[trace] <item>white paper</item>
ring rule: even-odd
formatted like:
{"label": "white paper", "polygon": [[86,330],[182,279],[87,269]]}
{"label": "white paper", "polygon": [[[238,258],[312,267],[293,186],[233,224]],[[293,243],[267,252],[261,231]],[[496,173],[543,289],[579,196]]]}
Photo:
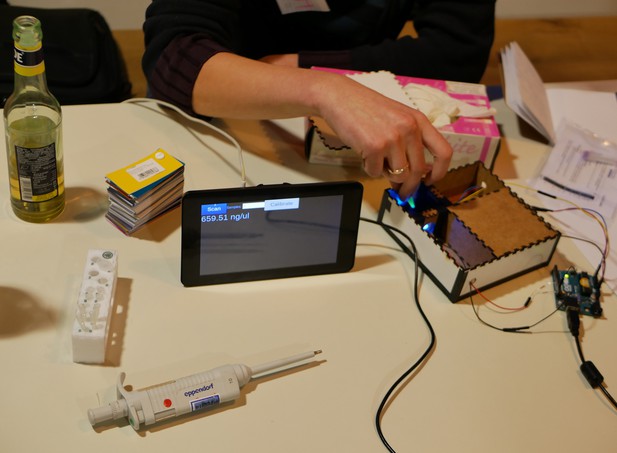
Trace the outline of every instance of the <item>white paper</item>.
{"label": "white paper", "polygon": [[541,78],[528,58],[517,43],[513,41],[501,53],[505,90],[505,100],[507,104],[514,112],[548,139],[550,143],[555,143],[555,129],[544,84]]}
{"label": "white paper", "polygon": [[[616,205],[617,201],[617,105],[616,88],[605,85],[600,88],[606,91],[575,88],[572,83],[568,88],[558,87],[546,87],[535,69],[518,44],[512,43],[501,51],[506,103],[513,111],[547,138],[554,147],[541,173],[534,183],[536,189],[549,193],[588,209],[596,210],[604,217],[610,242],[617,243]],[[576,209],[553,214],[554,219],[559,223],[558,227],[564,234],[591,241],[600,247],[604,247],[605,235],[603,227],[589,216]],[[612,251],[607,258],[605,279],[612,290],[617,292],[617,251]],[[583,241],[575,241],[587,259],[595,266],[600,262],[602,255],[597,248]],[[552,209],[573,208],[572,204],[555,199],[545,198],[545,205]]]}
{"label": "white paper", "polygon": [[605,92],[559,88],[547,88],[546,90],[554,126],[558,127],[564,119],[581,127],[589,130],[602,137],[617,143],[617,95],[613,92]]}
{"label": "white paper", "polygon": [[[610,242],[617,243],[617,144],[600,138],[564,120],[557,131],[558,140],[534,185],[537,190],[553,195],[561,199],[544,198],[544,205],[553,210],[567,210],[551,214],[559,223],[558,229],[567,235],[589,240],[602,249],[607,245],[603,225],[605,221]],[[617,254],[613,252],[607,258],[606,281],[613,291],[617,291]],[[592,265],[597,266],[600,262],[602,255],[597,248],[583,241],[576,241],[577,245]],[[592,210],[597,220],[574,206]],[[584,269],[591,272],[595,269]],[[594,213],[600,213],[601,218]],[[566,200],[572,203],[561,201]]]}

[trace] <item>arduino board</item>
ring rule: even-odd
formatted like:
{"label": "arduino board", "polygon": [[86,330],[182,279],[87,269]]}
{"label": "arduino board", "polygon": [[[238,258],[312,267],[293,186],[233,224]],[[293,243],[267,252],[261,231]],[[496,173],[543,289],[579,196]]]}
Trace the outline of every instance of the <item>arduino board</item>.
{"label": "arduino board", "polygon": [[578,272],[574,269],[564,270],[559,270],[556,265],[552,271],[552,277],[555,300],[557,308],[565,311],[568,307],[578,309],[581,314],[596,317],[602,316],[602,308],[600,302],[600,290],[599,283],[596,277],[585,272]]}

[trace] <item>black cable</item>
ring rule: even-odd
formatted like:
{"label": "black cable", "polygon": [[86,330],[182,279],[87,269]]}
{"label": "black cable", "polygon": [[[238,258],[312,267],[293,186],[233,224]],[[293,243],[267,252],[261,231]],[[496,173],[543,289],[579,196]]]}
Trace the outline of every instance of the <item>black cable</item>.
{"label": "black cable", "polygon": [[602,385],[598,387],[601,391],[613,406],[617,409],[617,402],[611,395],[606,388]]}
{"label": "black cable", "polygon": [[580,326],[579,310],[571,307],[567,307],[566,312],[568,327],[570,332],[574,338],[580,360],[581,360],[584,364],[585,360],[581,345],[579,332]]}
{"label": "black cable", "polygon": [[396,453],[392,446],[388,442],[383,433],[381,426],[381,419],[386,405],[392,394],[404,380],[422,364],[426,358],[431,352],[435,345],[436,336],[433,327],[422,309],[419,298],[419,257],[414,243],[410,237],[402,231],[394,227],[375,220],[361,217],[360,220],[378,225],[385,229],[396,232],[405,238],[410,244],[413,252],[414,268],[414,298],[416,306],[430,333],[430,341],[428,347],[416,362],[409,368],[393,383],[384,396],[376,412],[375,419],[375,426],[380,439],[385,447],[392,453]]}
{"label": "black cable", "polygon": [[494,325],[487,322],[481,318],[478,312],[472,296],[473,288],[472,284],[470,284],[470,292],[469,297],[473,312],[478,320],[480,322],[486,326],[494,329],[500,331],[511,333],[533,333],[528,331],[547,319],[556,313],[561,308],[561,304],[556,307],[553,311],[539,320],[531,324],[526,326],[512,327],[499,327]]}
{"label": "black cable", "polygon": [[602,375],[596,367],[591,361],[585,360],[581,345],[579,330],[580,326],[579,309],[567,307],[566,311],[567,321],[570,332],[574,338],[581,363],[580,368],[581,372],[591,387],[595,389],[598,388],[605,396],[615,409],[617,409],[617,402],[607,390],[603,383],[604,379]]}
{"label": "black cable", "polygon": [[576,336],[578,337],[575,337],[575,342],[578,354],[581,361],[583,363],[585,362],[584,353],[583,355],[582,346],[580,341],[580,337]]}
{"label": "black cable", "polygon": [[[360,220],[378,225],[403,236],[409,243],[412,249],[414,264],[414,298],[416,306],[430,333],[430,341],[428,347],[416,362],[410,367],[393,383],[384,396],[375,414],[375,426],[380,439],[389,452],[396,453],[385,437],[381,427],[381,420],[385,407],[393,393],[406,378],[418,368],[435,347],[436,336],[432,326],[420,304],[418,288],[419,278],[419,257],[413,240],[405,233],[399,229],[379,221],[361,217]],[[599,388],[611,404],[617,409],[617,402],[603,385],[603,377],[591,361],[585,361],[578,333],[580,321],[576,312],[576,322],[573,316],[569,323],[573,322],[571,332],[576,332],[575,340],[579,356],[582,363],[580,367],[582,373],[593,388]],[[534,323],[527,326],[511,327],[497,327],[483,320],[479,315],[470,291],[470,301],[475,315],[480,322],[489,327],[503,332],[522,333],[536,326],[550,317],[563,308],[563,304],[558,304],[555,310]],[[590,243],[602,251],[598,245],[586,239],[566,236]],[[604,256],[596,272],[598,272],[606,258]]]}

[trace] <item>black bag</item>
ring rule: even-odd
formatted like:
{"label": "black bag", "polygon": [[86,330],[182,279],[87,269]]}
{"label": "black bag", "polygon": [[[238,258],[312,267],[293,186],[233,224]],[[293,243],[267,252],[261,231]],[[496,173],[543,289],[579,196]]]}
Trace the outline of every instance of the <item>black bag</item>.
{"label": "black bag", "polygon": [[75,104],[118,102],[131,97],[131,88],[124,61],[107,23],[101,14],[96,11],[84,8],[52,9],[11,6],[0,0],[0,106],[3,106],[6,99],[12,92],[14,75],[12,25],[14,18],[23,15],[32,15],[41,21],[43,33],[43,48],[47,80],[50,91],[62,105]]}

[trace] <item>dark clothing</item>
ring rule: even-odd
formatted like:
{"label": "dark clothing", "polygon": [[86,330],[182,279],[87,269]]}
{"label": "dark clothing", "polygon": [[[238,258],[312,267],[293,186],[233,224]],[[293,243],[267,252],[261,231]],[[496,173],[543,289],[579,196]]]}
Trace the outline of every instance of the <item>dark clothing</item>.
{"label": "dark clothing", "polygon": [[[202,66],[210,57],[221,51],[231,52],[254,59],[273,54],[298,53],[300,67],[322,66],[366,71],[387,70],[399,75],[472,82],[479,82],[485,69],[493,41],[495,0],[328,0],[330,12],[300,12],[282,15],[275,0],[153,0],[147,11],[144,26],[146,49],[142,64],[153,96],[177,104],[188,111],[192,111],[191,102],[193,85]],[[406,21],[412,19],[418,36],[397,38]]]}

